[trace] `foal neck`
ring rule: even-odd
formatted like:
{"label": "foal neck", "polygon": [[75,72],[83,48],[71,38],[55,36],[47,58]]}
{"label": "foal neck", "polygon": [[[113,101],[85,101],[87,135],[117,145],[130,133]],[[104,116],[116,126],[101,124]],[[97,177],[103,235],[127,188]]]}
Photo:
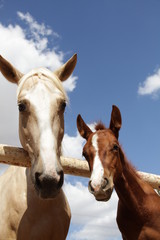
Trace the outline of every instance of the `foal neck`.
{"label": "foal neck", "polygon": [[122,202],[124,204],[130,208],[131,208],[134,212],[141,203],[142,205],[145,195],[144,189],[145,182],[143,182],[136,172],[136,171],[132,165],[129,162],[123,152],[121,148],[120,147],[119,154],[120,160],[122,168],[122,172],[121,173],[114,181],[115,189],[119,197],[119,198]]}

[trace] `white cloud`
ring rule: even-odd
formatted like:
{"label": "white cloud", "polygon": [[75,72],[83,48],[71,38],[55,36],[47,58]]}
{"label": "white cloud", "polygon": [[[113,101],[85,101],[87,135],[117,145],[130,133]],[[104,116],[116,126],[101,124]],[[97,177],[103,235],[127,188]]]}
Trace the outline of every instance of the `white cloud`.
{"label": "white cloud", "polygon": [[48,38],[49,36],[56,37],[56,38],[59,37],[58,33],[54,32],[51,28],[45,25],[44,23],[40,24],[28,13],[25,14],[21,12],[17,12],[18,15],[21,20],[25,21],[25,22],[28,26],[29,27],[28,36],[29,37],[36,42],[36,48],[41,50],[46,50],[48,42]]}
{"label": "white cloud", "polygon": [[66,81],[64,82],[63,83],[64,88],[68,91],[71,92],[73,91],[75,87],[76,81],[78,78],[77,76],[73,76],[71,77]]}
{"label": "white cloud", "polygon": [[[50,27],[46,27],[44,23],[40,24],[28,13],[24,14],[24,13],[18,11],[17,13],[21,20],[25,20],[25,21],[29,26],[30,29],[33,34],[35,33],[39,35],[46,36],[44,35],[48,36],[53,34],[53,32],[51,28]],[[59,37],[58,33],[54,33],[55,36]]]}
{"label": "white cloud", "polygon": [[160,90],[160,69],[158,69],[154,74],[146,78],[146,79],[143,83],[139,85],[138,92],[139,95],[152,95],[153,98],[158,97],[158,94]]}
{"label": "white cloud", "polygon": [[77,182],[74,186],[70,183],[65,183],[64,190],[66,194],[71,207],[72,217],[72,224],[76,230],[77,225],[79,229],[74,231],[69,234],[68,239],[75,240],[108,240],[106,239],[112,240],[116,240],[120,239],[120,233],[117,226],[116,221],[116,215],[117,203],[118,199],[116,194],[114,191],[111,198],[109,202],[100,202],[96,201],[94,197],[89,193],[88,188],[84,186],[81,182]]}
{"label": "white cloud", "polygon": [[[85,139],[82,138],[78,132],[77,130],[75,137],[70,136],[67,134],[65,134],[63,139],[62,146],[63,156],[67,157],[71,157],[81,159],[82,157],[82,149],[85,142]],[[88,124],[88,125],[93,132],[94,130],[95,123],[91,124]]]}
{"label": "white cloud", "polygon": [[[58,36],[58,34],[54,32],[48,27],[43,24],[38,24],[29,13],[25,14],[18,12],[18,15],[22,21],[23,20],[27,22],[30,29],[27,31],[20,26],[15,24],[15,26],[11,24],[7,26],[5,26],[0,23],[0,54],[7,58],[10,61],[21,71],[26,72],[33,68],[40,67],[46,67],[52,70],[56,69],[63,64],[64,60],[64,53],[61,51],[57,52],[55,45],[52,50],[47,46],[49,45],[48,38],[49,36],[53,36],[53,38]],[[66,91],[72,91],[75,87],[76,81],[78,77],[72,76],[65,83]]]}
{"label": "white cloud", "polygon": [[77,133],[78,134],[74,137],[70,136],[67,134],[65,134],[63,139],[62,146],[63,152],[63,156],[70,157],[78,158],[81,159],[82,157],[82,147],[84,143],[84,141],[82,137]]}

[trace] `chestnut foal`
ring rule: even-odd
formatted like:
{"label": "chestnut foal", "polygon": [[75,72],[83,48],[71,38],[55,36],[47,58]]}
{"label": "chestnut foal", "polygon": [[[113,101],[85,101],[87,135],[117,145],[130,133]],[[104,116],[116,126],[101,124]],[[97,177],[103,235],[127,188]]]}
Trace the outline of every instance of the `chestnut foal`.
{"label": "chestnut foal", "polygon": [[102,123],[98,123],[95,128],[97,130],[93,133],[79,114],[77,118],[77,126],[80,134],[87,141],[83,149],[83,154],[87,161],[88,161],[91,173],[91,177],[88,186],[89,190],[95,197],[99,201],[108,201],[110,198],[114,187],[119,197],[117,216],[117,223],[122,235],[123,239],[128,240],[160,240],[160,198],[148,183],[144,182],[137,174],[133,166],[128,161],[118,141],[118,137],[121,126],[121,114],[119,110],[116,106],[113,106],[111,116],[110,127],[106,128]]}

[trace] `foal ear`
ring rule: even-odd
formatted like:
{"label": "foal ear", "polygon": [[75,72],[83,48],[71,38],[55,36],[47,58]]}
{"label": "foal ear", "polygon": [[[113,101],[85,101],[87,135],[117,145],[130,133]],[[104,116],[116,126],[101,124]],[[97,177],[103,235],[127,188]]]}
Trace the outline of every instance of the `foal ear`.
{"label": "foal ear", "polygon": [[79,132],[81,136],[87,140],[88,140],[89,137],[92,132],[91,130],[86,124],[82,118],[80,114],[77,116],[77,127]]}
{"label": "foal ear", "polygon": [[19,81],[23,76],[24,75],[15,68],[5,59],[0,55],[0,70],[4,77],[9,81],[13,83],[19,84],[18,83]]}
{"label": "foal ear", "polygon": [[119,108],[114,105],[113,104],[112,109],[110,124],[110,127],[109,127],[112,131],[118,140],[119,135],[119,131],[121,127],[122,123],[121,114]]}
{"label": "foal ear", "polygon": [[69,78],[69,77],[72,73],[76,65],[77,61],[77,54],[74,54],[68,61],[57,70],[54,72],[61,81],[64,81]]}

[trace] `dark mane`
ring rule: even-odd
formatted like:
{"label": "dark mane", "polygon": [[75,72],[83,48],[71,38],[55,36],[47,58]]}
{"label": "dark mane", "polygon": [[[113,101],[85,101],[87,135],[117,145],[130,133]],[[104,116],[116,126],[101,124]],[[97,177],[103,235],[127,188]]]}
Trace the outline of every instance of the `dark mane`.
{"label": "dark mane", "polygon": [[96,124],[95,129],[96,131],[101,130],[102,130],[106,129],[105,125],[100,121]]}

